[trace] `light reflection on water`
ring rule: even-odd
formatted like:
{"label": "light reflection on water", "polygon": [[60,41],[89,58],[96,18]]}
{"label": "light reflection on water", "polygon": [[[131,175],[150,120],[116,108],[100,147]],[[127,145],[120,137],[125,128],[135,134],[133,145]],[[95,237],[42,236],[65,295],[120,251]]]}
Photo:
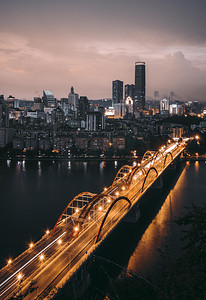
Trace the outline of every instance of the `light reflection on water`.
{"label": "light reflection on water", "polygon": [[[40,161],[30,160],[20,161],[10,160],[6,161],[0,160],[0,179],[1,202],[0,219],[2,223],[7,225],[1,234],[0,261],[1,268],[4,259],[11,255],[14,257],[25,250],[25,241],[38,240],[47,227],[52,228],[64,208],[71,199],[79,193],[88,190],[94,193],[100,193],[105,186],[111,185],[116,173],[114,165],[114,161],[109,162],[91,161],[72,161],[44,160]],[[118,162],[118,168],[124,163]],[[8,225],[8,217],[10,221]]]}
{"label": "light reflection on water", "polygon": [[160,261],[161,263],[160,251],[164,252],[169,251],[169,255],[172,257],[177,257],[183,246],[183,242],[181,242],[182,230],[174,221],[183,214],[185,207],[190,207],[192,202],[198,205],[202,205],[204,202],[202,198],[202,192],[206,193],[206,185],[204,185],[204,179],[206,176],[206,168],[204,162],[200,163],[196,161],[195,163],[189,163],[187,162],[173,189],[169,193],[159,211],[144,233],[137,245],[137,246],[130,258],[127,267],[128,269],[145,276],[150,276],[155,277],[154,269],[156,273],[160,268]]}

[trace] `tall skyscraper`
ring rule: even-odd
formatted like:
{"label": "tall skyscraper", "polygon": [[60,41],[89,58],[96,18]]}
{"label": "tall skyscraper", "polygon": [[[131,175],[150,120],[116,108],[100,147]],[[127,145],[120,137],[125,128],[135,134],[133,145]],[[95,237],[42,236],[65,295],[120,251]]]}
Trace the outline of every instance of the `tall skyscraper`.
{"label": "tall skyscraper", "polygon": [[4,103],[4,96],[2,95],[0,95],[0,127],[4,126],[3,125],[3,117]]}
{"label": "tall skyscraper", "polygon": [[78,115],[79,119],[86,121],[86,116],[89,111],[89,102],[87,97],[85,96],[80,96],[78,106]]}
{"label": "tall skyscraper", "polygon": [[125,99],[126,101],[127,97],[131,97],[134,102],[135,90],[135,85],[133,84],[128,84],[126,85],[125,86]]}
{"label": "tall skyscraper", "polygon": [[145,62],[136,62],[135,65],[135,98],[134,109],[136,110],[140,109],[144,109],[145,105]]}
{"label": "tall skyscraper", "polygon": [[123,99],[123,81],[117,80],[116,80],[112,82],[112,97],[113,107],[114,105],[114,104],[118,103],[122,103]]}

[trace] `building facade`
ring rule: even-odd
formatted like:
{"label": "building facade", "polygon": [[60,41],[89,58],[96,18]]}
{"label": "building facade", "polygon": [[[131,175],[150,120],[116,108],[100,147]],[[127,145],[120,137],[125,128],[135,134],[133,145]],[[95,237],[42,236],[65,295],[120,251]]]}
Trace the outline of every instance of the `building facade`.
{"label": "building facade", "polygon": [[135,110],[144,109],[145,107],[145,62],[136,62],[135,65],[135,97],[134,108]]}
{"label": "building facade", "polygon": [[122,103],[123,101],[123,81],[117,80],[116,80],[112,82],[112,97],[113,107],[114,105],[114,104],[118,103]]}

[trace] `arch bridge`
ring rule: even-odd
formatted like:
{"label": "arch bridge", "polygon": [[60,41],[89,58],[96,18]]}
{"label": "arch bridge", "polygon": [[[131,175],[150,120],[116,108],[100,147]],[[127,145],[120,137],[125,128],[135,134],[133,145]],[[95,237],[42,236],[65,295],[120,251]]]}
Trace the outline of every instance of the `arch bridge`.
{"label": "arch bridge", "polygon": [[91,226],[94,231],[94,243],[99,243],[107,234],[110,231],[108,223],[112,223],[111,227],[115,227],[118,223],[138,201],[146,191],[156,180],[162,173],[184,149],[185,143],[172,142],[170,145],[162,147],[159,151],[146,151],[140,163],[135,166],[125,165],[122,166],[117,173],[111,185],[103,190],[100,194],[94,194],[90,192],[84,192],[79,194],[70,200],[58,219],[52,231],[52,235],[60,228],[66,227],[71,228],[73,225],[73,230],[70,229],[72,239],[78,236],[78,234],[88,230]]}
{"label": "arch bridge", "polygon": [[[167,168],[183,151],[185,147],[185,141],[173,142],[163,147],[157,151],[147,151],[140,162],[134,166],[126,165],[122,166],[116,175],[111,185],[98,194],[89,192],[83,192],[68,200],[51,232],[44,235],[41,240],[34,244],[11,263],[11,270],[7,264],[0,272],[0,298],[10,299],[19,292],[21,282],[21,291],[28,292],[30,299],[42,299],[49,295],[50,291],[54,294],[60,285],[65,284],[80,268],[87,259],[103,241],[129,213],[133,208],[138,210],[136,215],[139,216],[139,200],[144,194]],[[32,293],[29,283],[31,278],[34,278],[38,288]]]}

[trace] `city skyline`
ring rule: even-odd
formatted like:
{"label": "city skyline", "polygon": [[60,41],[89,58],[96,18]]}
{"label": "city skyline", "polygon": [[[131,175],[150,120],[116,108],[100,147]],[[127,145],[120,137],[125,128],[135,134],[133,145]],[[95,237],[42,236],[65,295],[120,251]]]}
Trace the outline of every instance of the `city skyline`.
{"label": "city skyline", "polygon": [[89,99],[112,98],[112,81],[119,79],[125,84],[134,84],[134,69],[136,61],[146,61],[146,99],[153,96],[154,91],[159,90],[161,98],[173,91],[180,100],[206,100],[206,45],[205,20],[204,13],[206,6],[205,1],[176,1],[171,2],[162,0],[142,2],[133,0],[127,1],[107,1],[103,3],[91,0],[75,2],[62,0],[60,6],[58,1],[30,2],[23,0],[17,2],[11,1],[6,3],[1,0],[0,60],[0,94],[11,94],[17,98],[26,99],[32,99],[36,96],[41,96],[43,90],[52,90],[53,94],[58,98],[67,96],[72,85],[80,95],[86,95]]}

